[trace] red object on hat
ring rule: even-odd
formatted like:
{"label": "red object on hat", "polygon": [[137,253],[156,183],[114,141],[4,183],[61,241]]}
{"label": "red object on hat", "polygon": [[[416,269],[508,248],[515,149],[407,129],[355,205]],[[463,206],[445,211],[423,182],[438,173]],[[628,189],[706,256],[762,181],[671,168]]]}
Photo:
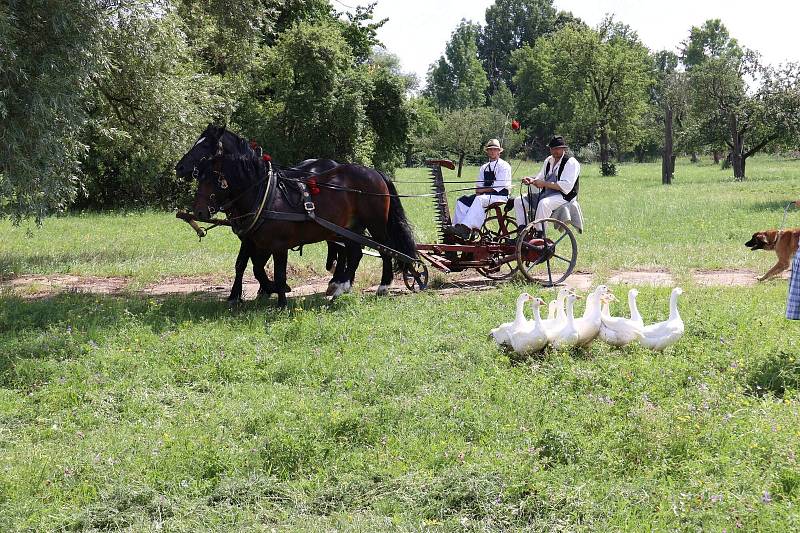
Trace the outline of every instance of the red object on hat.
{"label": "red object on hat", "polygon": [[513,121],[512,119],[511,126],[512,130],[517,131],[519,131],[521,127],[520,123],[515,119]]}
{"label": "red object on hat", "polygon": [[262,159],[266,162],[270,162],[271,161],[271,157],[270,155],[265,153],[265,154],[262,155]]}

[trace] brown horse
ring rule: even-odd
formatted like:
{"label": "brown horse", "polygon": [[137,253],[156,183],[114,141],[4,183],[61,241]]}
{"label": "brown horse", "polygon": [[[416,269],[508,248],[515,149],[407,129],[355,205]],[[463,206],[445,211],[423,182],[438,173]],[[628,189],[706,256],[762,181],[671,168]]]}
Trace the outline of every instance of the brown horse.
{"label": "brown horse", "polygon": [[[271,173],[266,163],[247,147],[246,141],[222,128],[209,126],[202,137],[175,168],[179,173],[190,168],[198,178],[198,188],[193,207],[194,216],[199,220],[209,220],[216,211],[224,210],[240,236],[244,235],[257,251],[272,254],[274,262],[274,282],[280,306],[286,305],[285,286],[288,249],[311,243],[338,239],[338,233],[309,218],[309,214],[359,234],[368,231],[372,240],[412,258],[416,258],[416,245],[394,185],[380,172],[359,165],[345,164],[314,176]],[[346,271],[333,274],[338,293],[348,291],[362,255],[360,244],[346,241]],[[385,294],[393,276],[392,255],[382,250],[383,270],[378,294]],[[301,193],[304,186],[311,191],[312,209]]]}

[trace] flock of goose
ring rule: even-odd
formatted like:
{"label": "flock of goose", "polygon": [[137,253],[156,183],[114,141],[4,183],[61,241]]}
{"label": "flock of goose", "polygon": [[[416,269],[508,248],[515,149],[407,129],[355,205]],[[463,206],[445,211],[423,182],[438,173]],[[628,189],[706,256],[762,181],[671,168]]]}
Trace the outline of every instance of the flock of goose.
{"label": "flock of goose", "polygon": [[[568,346],[586,346],[598,337],[611,345],[620,346],[635,343],[654,350],[662,350],[678,341],[684,333],[684,324],[677,310],[677,300],[683,289],[676,287],[671,292],[669,307],[669,317],[666,321],[645,325],[636,305],[637,289],[633,288],[628,291],[628,303],[630,311],[630,318],[611,316],[609,310],[610,302],[617,300],[606,285],[600,285],[586,297],[585,313],[577,319],[574,315],[574,302],[580,297],[569,288],[561,288],[556,300],[549,302],[547,319],[541,318],[540,307],[545,305],[545,301],[524,291],[517,299],[515,319],[491,330],[490,334],[498,345],[509,346],[516,352],[524,354],[539,352],[549,345],[558,348]],[[524,307],[527,302],[532,304],[534,320],[525,318]]]}

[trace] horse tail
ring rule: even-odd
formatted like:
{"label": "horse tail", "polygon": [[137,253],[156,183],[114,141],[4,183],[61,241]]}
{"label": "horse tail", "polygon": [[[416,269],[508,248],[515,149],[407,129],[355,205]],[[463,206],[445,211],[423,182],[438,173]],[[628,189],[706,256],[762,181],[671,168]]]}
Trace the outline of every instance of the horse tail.
{"label": "horse tail", "polygon": [[[384,174],[379,172],[385,182],[390,194],[390,201],[387,225],[388,245],[395,250],[414,258],[417,258],[417,250],[416,243],[412,228],[407,218],[403,207],[400,201],[396,187],[390,179]],[[401,271],[406,263],[395,259],[394,264],[395,271]]]}

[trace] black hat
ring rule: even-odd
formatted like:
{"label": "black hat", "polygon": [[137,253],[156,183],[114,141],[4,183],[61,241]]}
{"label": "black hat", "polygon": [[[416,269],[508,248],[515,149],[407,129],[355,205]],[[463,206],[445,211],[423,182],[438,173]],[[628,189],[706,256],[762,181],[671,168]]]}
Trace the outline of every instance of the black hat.
{"label": "black hat", "polygon": [[552,138],[548,144],[548,148],[552,149],[555,148],[568,148],[562,136],[557,135]]}

